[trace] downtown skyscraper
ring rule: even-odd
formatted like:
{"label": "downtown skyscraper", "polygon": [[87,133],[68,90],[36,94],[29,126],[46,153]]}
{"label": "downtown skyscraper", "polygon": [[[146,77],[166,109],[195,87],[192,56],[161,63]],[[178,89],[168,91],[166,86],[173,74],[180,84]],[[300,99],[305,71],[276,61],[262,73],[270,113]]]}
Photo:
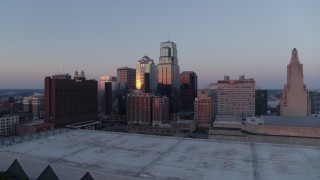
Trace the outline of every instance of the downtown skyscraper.
{"label": "downtown skyscraper", "polygon": [[169,104],[169,109],[170,113],[175,113],[179,111],[180,99],[180,93],[179,72],[179,68],[177,54],[177,47],[175,43],[173,42],[168,41],[166,42],[162,42],[161,45],[160,50],[160,54],[158,68],[158,92],[165,96],[169,97]]}
{"label": "downtown skyscraper", "polygon": [[146,93],[155,92],[157,89],[157,67],[154,63],[154,61],[147,56],[145,56],[139,60],[136,65],[136,89],[141,90]]}
{"label": "downtown skyscraper", "polygon": [[290,63],[287,67],[287,83],[284,87],[284,88],[282,92],[282,97],[280,103],[280,115],[283,116],[309,116],[311,112],[311,105],[308,91],[305,84],[304,85],[303,70],[303,65],[299,62],[298,52],[295,47],[292,52],[292,55]]}

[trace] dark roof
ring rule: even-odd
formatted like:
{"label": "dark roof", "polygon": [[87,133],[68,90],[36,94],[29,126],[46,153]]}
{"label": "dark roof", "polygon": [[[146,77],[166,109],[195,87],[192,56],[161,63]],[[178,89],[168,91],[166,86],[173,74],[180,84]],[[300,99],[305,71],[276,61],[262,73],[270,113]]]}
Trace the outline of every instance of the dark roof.
{"label": "dark roof", "polygon": [[311,127],[320,128],[320,118],[312,117],[297,117],[279,116],[263,116],[263,120],[265,125],[269,125],[286,126],[305,127]]}

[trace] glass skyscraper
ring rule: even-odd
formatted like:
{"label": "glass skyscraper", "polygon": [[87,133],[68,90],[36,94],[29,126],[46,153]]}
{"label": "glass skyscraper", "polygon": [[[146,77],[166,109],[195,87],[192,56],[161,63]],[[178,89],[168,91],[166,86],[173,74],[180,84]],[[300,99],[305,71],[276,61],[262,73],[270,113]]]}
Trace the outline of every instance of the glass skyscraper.
{"label": "glass skyscraper", "polygon": [[167,41],[168,42],[162,42],[161,45],[160,50],[160,54],[158,68],[158,92],[169,97],[170,105],[170,113],[175,113],[179,111],[180,99],[180,93],[179,72],[179,68],[177,54],[177,47],[175,43]]}

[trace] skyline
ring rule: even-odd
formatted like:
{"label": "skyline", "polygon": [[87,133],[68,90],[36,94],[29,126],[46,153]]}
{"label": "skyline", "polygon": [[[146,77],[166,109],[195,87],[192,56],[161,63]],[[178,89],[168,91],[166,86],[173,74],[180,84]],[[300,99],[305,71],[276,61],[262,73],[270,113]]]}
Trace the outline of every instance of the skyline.
{"label": "skyline", "polygon": [[83,70],[88,78],[99,80],[99,76],[108,75],[116,76],[117,68],[125,66],[134,68],[138,60],[147,55],[158,64],[160,53],[160,43],[169,40],[177,44],[180,73],[184,71],[194,71],[198,74],[199,88],[203,88],[206,84],[215,83],[226,75],[235,80],[242,74],[247,78],[254,78],[258,87],[269,89],[282,89],[286,83],[286,76],[287,66],[290,62],[292,48],[297,48],[300,60],[304,67],[304,81],[308,89],[320,89],[320,52],[318,44],[320,40],[320,25],[317,21],[320,17],[320,1],[281,1],[257,2],[248,0],[243,2],[232,1],[222,2],[202,1],[198,3],[194,1],[173,1],[149,2],[145,0],[138,1],[97,1],[93,2],[77,1],[60,1],[50,2],[34,1],[30,2],[16,1],[6,1],[0,3],[0,74],[0,88],[44,88],[44,77],[59,73],[68,73],[72,75],[77,70]]}

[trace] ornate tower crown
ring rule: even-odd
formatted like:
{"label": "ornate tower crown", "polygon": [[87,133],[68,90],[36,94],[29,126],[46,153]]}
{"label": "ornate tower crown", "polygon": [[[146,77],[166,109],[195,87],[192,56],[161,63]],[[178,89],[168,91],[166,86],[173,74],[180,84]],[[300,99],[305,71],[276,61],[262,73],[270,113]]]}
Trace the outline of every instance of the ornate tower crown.
{"label": "ornate tower crown", "polygon": [[292,54],[291,61],[298,62],[299,62],[298,53],[297,49],[295,48],[292,50]]}

